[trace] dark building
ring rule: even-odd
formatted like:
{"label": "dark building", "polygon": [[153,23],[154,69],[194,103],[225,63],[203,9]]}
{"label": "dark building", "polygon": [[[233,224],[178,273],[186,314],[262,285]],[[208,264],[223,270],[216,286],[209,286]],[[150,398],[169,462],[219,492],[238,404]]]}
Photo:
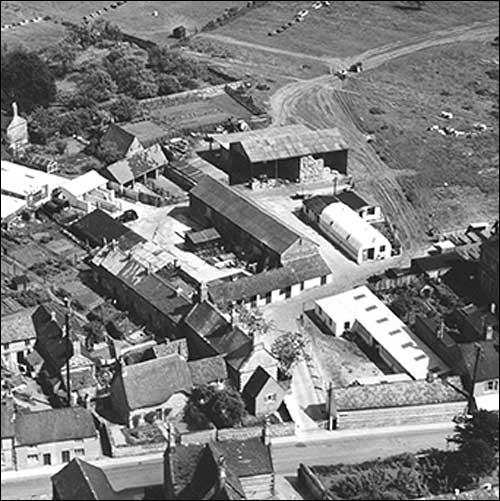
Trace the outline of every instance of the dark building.
{"label": "dark building", "polygon": [[480,258],[480,275],[479,273],[481,287],[488,300],[495,305],[494,310],[498,317],[499,295],[499,238],[497,233],[488,240],[482,244]]}
{"label": "dark building", "polygon": [[79,500],[92,501],[111,501],[121,499],[113,489],[106,475],[102,469],[92,465],[76,457],[68,463],[63,469],[51,477],[53,489],[53,501],[75,501]]}
{"label": "dark building", "polygon": [[248,411],[255,416],[267,416],[278,410],[284,400],[285,391],[279,384],[266,370],[259,366],[248,381],[243,390],[242,397],[246,405]]}
{"label": "dark building", "polygon": [[280,133],[280,128],[268,128],[265,135],[251,135],[229,145],[230,164],[229,171],[231,185],[244,183],[252,179],[261,177],[285,179],[296,181],[302,180],[307,170],[311,166],[311,162],[305,161],[306,157],[322,161],[317,164],[317,169],[322,170],[323,166],[337,171],[343,174],[347,174],[347,161],[348,147],[342,138],[338,129],[293,131],[287,134]]}
{"label": "dark building", "polygon": [[317,253],[317,247],[313,242],[290,229],[277,219],[267,213],[257,205],[231,188],[210,177],[206,176],[190,191],[190,210],[194,218],[216,228],[226,242],[230,242],[236,252],[244,254],[248,261],[257,261],[259,270],[277,267],[299,258],[311,257]]}

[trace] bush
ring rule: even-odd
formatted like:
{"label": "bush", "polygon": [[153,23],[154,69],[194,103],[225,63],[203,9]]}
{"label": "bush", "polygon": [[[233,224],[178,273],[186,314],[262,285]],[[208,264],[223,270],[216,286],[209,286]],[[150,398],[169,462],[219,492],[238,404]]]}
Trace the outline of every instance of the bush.
{"label": "bush", "polygon": [[89,99],[98,102],[102,102],[107,100],[117,91],[117,86],[108,72],[103,68],[96,66],[87,69],[82,75],[80,79],[80,83],[81,93]]}
{"label": "bush", "polygon": [[138,109],[136,100],[128,96],[120,96],[110,107],[110,111],[114,119],[118,122],[128,122],[134,119],[138,114]]}
{"label": "bush", "polygon": [[181,84],[177,78],[172,75],[160,75],[158,78],[158,95],[167,95],[179,92],[183,89]]}
{"label": "bush", "polygon": [[382,109],[378,107],[372,107],[369,109],[369,113],[375,115],[380,115],[385,114],[385,111]]}

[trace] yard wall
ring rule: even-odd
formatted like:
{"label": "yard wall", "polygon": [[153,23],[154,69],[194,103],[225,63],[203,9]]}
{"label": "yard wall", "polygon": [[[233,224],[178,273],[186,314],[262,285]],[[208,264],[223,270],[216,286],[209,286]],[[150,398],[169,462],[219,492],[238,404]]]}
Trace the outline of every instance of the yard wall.
{"label": "yard wall", "polygon": [[328,494],[327,490],[320,480],[312,471],[309,467],[301,463],[298,470],[298,484],[301,489],[307,492],[311,495],[311,499],[322,500],[328,500],[332,499]]}

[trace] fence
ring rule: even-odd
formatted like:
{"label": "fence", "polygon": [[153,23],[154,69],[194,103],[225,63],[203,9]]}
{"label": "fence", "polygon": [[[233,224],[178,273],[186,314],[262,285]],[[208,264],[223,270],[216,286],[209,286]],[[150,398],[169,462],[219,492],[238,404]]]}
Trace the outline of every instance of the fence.
{"label": "fence", "polygon": [[328,491],[320,480],[313,472],[309,467],[303,464],[300,464],[298,472],[298,481],[299,487],[310,494],[312,499],[321,500],[329,500],[333,498],[328,495]]}
{"label": "fence", "polygon": [[121,186],[113,182],[108,182],[109,188],[114,190],[117,196],[120,196],[137,202],[138,201],[145,204],[150,205],[157,207],[161,207],[169,204],[169,201],[163,197],[155,194],[151,194],[142,192],[132,189]]}

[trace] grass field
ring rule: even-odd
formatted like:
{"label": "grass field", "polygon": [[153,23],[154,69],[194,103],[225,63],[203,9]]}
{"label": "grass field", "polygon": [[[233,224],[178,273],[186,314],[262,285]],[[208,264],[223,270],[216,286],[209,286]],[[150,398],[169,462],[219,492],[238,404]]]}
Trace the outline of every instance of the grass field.
{"label": "grass field", "polygon": [[[318,10],[311,9],[312,2],[280,1],[273,1],[262,7],[252,10],[244,16],[210,33],[227,36],[255,44],[319,56],[346,57],[371,48],[453,26],[468,24],[478,21],[487,21],[498,17],[498,3],[491,1],[428,1],[422,11],[415,11],[401,8],[402,2],[376,1],[336,1]],[[297,23],[282,33],[274,36],[267,36],[269,32],[292,20],[295,14],[302,9],[309,9],[309,14],[302,23]]]}
{"label": "grass field", "polygon": [[[361,117],[366,129],[375,135],[374,147],[390,167],[409,174],[399,178],[407,196],[419,213],[432,213],[439,228],[445,229],[474,220],[498,216],[498,141],[499,137],[498,116],[498,49],[489,43],[470,42],[429,49],[393,61],[349,80],[346,88],[357,93],[350,98],[355,114]],[[474,131],[473,123],[483,123],[489,127],[487,131],[473,133],[471,137],[444,136],[426,129],[436,124],[441,127],[448,126],[461,131]],[[447,120],[440,117],[441,110],[451,112],[454,119]]]}

